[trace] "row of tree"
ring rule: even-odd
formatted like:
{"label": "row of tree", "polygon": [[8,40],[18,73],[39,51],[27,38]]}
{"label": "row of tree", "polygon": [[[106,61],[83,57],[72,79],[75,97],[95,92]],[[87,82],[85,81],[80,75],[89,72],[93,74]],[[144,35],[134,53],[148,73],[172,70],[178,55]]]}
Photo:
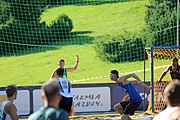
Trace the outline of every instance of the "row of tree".
{"label": "row of tree", "polygon": [[66,39],[66,38],[70,37],[70,34],[73,28],[73,23],[71,19],[65,14],[61,14],[57,19],[57,20],[52,23],[51,26],[47,26],[45,22],[41,23],[40,24],[40,19],[42,12],[46,9],[47,3],[45,0],[1,0],[1,4],[2,8],[1,9],[2,13],[0,16],[0,39],[1,37],[0,48],[1,54],[10,54],[14,52],[15,51],[23,50],[38,46],[39,45],[53,45],[58,41],[62,41],[62,39]]}
{"label": "row of tree", "polygon": [[95,48],[98,55],[100,57],[104,60],[107,60],[111,62],[133,61],[142,60],[144,59],[144,53],[143,55],[144,50],[146,47],[155,46],[175,46],[177,42],[177,26],[179,27],[177,24],[177,14],[179,14],[180,13],[177,9],[177,0],[150,0],[150,5],[146,5],[147,11],[146,9],[145,22],[146,24],[143,30],[139,31],[139,33],[135,34],[129,32],[125,32],[125,34],[121,35],[106,35],[99,38],[95,39]]}

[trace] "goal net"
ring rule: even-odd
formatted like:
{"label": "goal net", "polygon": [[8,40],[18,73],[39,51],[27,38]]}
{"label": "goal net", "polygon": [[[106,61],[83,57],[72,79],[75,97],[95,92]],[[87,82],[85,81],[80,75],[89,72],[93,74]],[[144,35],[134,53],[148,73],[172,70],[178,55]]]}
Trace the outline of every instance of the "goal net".
{"label": "goal net", "polygon": [[151,66],[151,84],[153,88],[150,93],[150,99],[148,109],[147,111],[150,112],[159,112],[166,108],[166,106],[163,95],[164,90],[167,85],[171,80],[170,74],[168,72],[166,75],[163,79],[162,82],[158,83],[157,82],[158,79],[160,79],[160,75],[163,73],[166,68],[172,64],[171,61],[171,59],[175,57],[178,58],[179,58],[180,52],[180,46],[152,46],[150,50],[146,50],[147,53],[149,57]]}

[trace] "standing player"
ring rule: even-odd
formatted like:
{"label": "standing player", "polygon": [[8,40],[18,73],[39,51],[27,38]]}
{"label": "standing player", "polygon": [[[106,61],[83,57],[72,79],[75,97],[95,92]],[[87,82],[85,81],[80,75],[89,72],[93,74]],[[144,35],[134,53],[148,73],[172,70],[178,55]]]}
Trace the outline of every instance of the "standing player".
{"label": "standing player", "polygon": [[176,79],[180,80],[180,67],[178,63],[178,60],[175,56],[172,60],[172,65],[168,67],[167,68],[163,73],[158,81],[159,82],[161,82],[163,78],[167,73],[169,70],[170,72],[170,73],[172,80]]}
{"label": "standing player", "polygon": [[[57,73],[56,72],[59,67],[60,68],[63,68],[64,70],[64,72],[63,77],[67,79],[67,72],[72,72],[76,70],[77,70],[79,62],[79,57],[80,56],[76,55],[76,62],[75,66],[71,68],[71,67],[64,68],[65,62],[62,58],[58,63],[58,68],[57,69],[55,69],[52,74],[50,78],[51,79],[57,78]],[[71,111],[70,115],[73,116],[74,114],[74,106],[72,105]]]}
{"label": "standing player", "polygon": [[61,92],[60,90],[62,97],[62,99],[59,105],[59,108],[61,108],[68,112],[70,114],[71,109],[73,100],[72,88],[70,83],[67,79],[63,77],[64,73],[64,69],[63,68],[59,68],[56,70],[57,76],[57,80],[59,84],[60,88]]}
{"label": "standing player", "polygon": [[[143,83],[142,83],[140,79],[137,75],[133,73],[123,76],[119,76],[119,74],[117,70],[112,70],[110,73],[110,79],[116,82],[121,87],[123,91],[129,94],[130,100],[126,101],[122,101],[121,103],[117,103],[114,107],[115,110],[122,115],[121,120],[131,120],[130,115],[134,115],[134,113],[137,109],[141,103],[142,101],[142,99],[140,95],[133,85],[131,84],[135,84],[145,87],[145,89],[149,89],[152,87],[147,86]],[[128,77],[129,78],[132,77],[136,79],[135,81],[128,81]]]}
{"label": "standing player", "polygon": [[0,119],[5,120],[19,120],[17,113],[17,109],[14,103],[13,102],[17,97],[17,89],[15,85],[8,85],[5,90],[6,90],[7,98],[7,100],[3,102],[2,103],[1,108]]}
{"label": "standing player", "polygon": [[77,54],[76,59],[76,63],[74,67],[69,67],[65,68],[64,67],[65,63],[65,60],[61,59],[58,63],[58,68],[54,70],[50,78],[51,79],[56,78],[57,77],[56,70],[59,68],[64,68],[64,75],[62,76],[66,78],[67,78],[67,72],[72,72],[76,70],[77,70],[79,61],[79,57]]}

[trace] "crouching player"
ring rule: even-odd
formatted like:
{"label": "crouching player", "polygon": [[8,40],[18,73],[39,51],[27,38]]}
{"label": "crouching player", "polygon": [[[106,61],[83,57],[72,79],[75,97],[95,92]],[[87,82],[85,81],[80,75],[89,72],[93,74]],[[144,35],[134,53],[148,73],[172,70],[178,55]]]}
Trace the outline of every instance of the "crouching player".
{"label": "crouching player", "polygon": [[[142,99],[140,95],[133,85],[134,84],[135,84],[145,87],[145,89],[150,89],[152,88],[148,86],[141,82],[140,78],[135,74],[133,73],[131,73],[127,75],[123,76],[119,76],[119,72],[116,70],[112,70],[110,74],[110,79],[116,82],[122,89],[122,90],[128,94],[130,98],[128,101],[123,101],[120,103],[115,104],[114,108],[116,112],[120,113],[122,115],[121,120],[133,120],[130,117],[130,115],[134,115],[134,113],[137,109],[141,103],[142,101]],[[132,77],[136,79],[137,80],[132,81],[128,81],[128,77],[129,78]]]}

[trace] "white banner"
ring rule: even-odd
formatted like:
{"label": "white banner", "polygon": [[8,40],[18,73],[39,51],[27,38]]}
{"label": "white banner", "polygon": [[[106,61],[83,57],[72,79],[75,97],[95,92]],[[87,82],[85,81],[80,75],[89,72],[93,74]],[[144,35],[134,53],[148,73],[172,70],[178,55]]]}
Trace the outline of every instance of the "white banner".
{"label": "white banner", "polygon": [[39,88],[38,90],[34,90],[33,93],[33,110],[34,112],[38,110],[39,108],[43,106],[43,101],[41,97],[41,91]]}
{"label": "white banner", "polygon": [[[17,98],[14,102],[15,106],[16,104],[17,110],[18,115],[25,115],[30,114],[30,100],[29,91],[27,90],[18,90],[18,93]],[[0,98],[2,103],[4,100],[6,100],[6,95],[5,91],[0,91]]]}
{"label": "white banner", "polygon": [[109,111],[111,108],[111,103],[110,88],[108,87],[90,87],[88,88],[74,88],[72,89],[74,97],[73,98],[75,112],[87,112],[104,111]]}
{"label": "white banner", "polygon": [[[75,112],[86,112],[103,111],[109,111],[111,108],[110,90],[110,88],[108,87],[90,87],[88,88],[72,88],[73,95],[74,95],[73,99]],[[41,98],[41,90],[34,90],[33,93],[33,111],[37,111],[42,105],[43,107],[43,102]]]}

